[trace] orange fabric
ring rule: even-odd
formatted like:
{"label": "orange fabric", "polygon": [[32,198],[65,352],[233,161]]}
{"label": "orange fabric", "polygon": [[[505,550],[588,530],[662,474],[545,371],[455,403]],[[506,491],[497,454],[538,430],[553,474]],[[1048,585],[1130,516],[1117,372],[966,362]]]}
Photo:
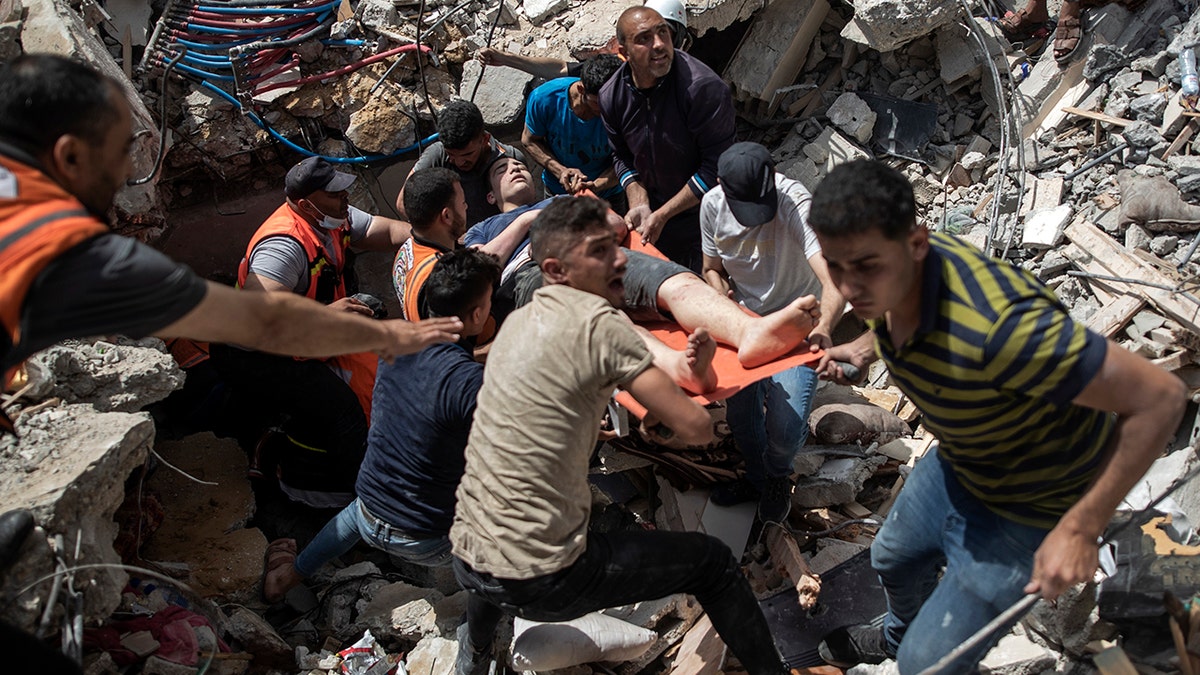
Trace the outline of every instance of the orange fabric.
{"label": "orange fabric", "polygon": [[[811,353],[807,343],[803,343],[788,354],[761,366],[745,369],[738,360],[736,348],[718,343],[713,365],[718,377],[717,389],[706,394],[691,394],[692,399],[705,404],[725,399],[757,381],[797,366],[817,363],[824,352]],[[686,348],[688,333],[675,323],[655,323],[644,325],[654,336],[673,349],[680,350]],[[631,232],[625,242],[626,248],[664,259],[664,255],[651,244],[643,244],[636,233]],[[619,389],[614,398],[640,420],[647,410],[627,392]],[[749,315],[753,313],[743,308]]]}
{"label": "orange fabric", "polygon": [[329,260],[313,227],[299,215],[294,212],[288,204],[284,203],[263,223],[250,240],[243,258],[239,264],[238,275],[238,287],[243,288],[249,272],[249,261],[254,248],[264,239],[275,236],[286,236],[298,242],[305,250],[310,277],[308,287],[305,295],[311,299],[316,299],[321,271],[326,265],[332,265],[338,272],[338,284],[334,291],[334,297],[327,302],[333,302],[344,298],[346,294],[342,274],[346,258],[346,250],[349,244],[350,234],[349,226],[345,225],[334,232],[335,241],[339,242],[334,260]]}
{"label": "orange fabric", "polygon": [[[19,318],[25,297],[34,281],[47,265],[68,249],[90,238],[109,231],[107,226],[87,211],[84,205],[40,170],[0,155],[0,321],[14,346],[19,342]],[[5,386],[10,380],[12,371],[5,373]]]}
{"label": "orange fabric", "polygon": [[197,365],[209,359],[209,343],[192,340],[188,338],[171,338],[165,341],[167,348],[180,368],[185,370]]}
{"label": "orange fabric", "polygon": [[[428,318],[420,314],[419,294],[432,272],[438,256],[442,251],[437,248],[421,243],[414,239],[410,239],[411,246],[411,259],[403,260],[410,257],[407,244],[397,253],[397,265],[402,262],[408,266],[401,280],[401,307],[402,317],[409,321],[418,321]],[[495,319],[489,316],[481,333],[476,338],[476,346],[482,346],[488,344],[493,340],[497,331]]]}
{"label": "orange fabric", "polygon": [[372,395],[378,364],[378,357],[372,353],[355,353],[332,357],[326,360],[327,365],[347,379],[347,383],[356,396],[366,416],[368,424],[370,423],[372,403]]}

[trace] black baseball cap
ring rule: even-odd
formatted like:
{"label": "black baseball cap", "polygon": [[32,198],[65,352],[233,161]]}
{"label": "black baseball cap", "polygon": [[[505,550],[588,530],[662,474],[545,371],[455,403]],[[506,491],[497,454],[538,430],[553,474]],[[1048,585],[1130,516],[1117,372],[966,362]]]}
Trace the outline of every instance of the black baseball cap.
{"label": "black baseball cap", "polygon": [[721,155],[718,162],[718,176],[731,212],[740,224],[746,227],[755,227],[771,221],[775,217],[778,205],[774,174],[775,165],[769,151],[761,144],[749,142],[740,142],[734,144]]}
{"label": "black baseball cap", "polygon": [[294,200],[306,198],[318,190],[323,190],[327,192],[340,192],[347,189],[355,182],[356,178],[353,174],[336,171],[333,164],[320,157],[309,157],[294,165],[288,172],[285,179],[285,195],[290,199]]}

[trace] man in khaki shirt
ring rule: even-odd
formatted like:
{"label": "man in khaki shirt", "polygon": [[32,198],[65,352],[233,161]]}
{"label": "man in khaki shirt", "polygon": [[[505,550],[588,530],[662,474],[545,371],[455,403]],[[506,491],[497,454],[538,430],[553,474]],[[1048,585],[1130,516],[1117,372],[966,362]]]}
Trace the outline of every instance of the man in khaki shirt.
{"label": "man in khaki shirt", "polygon": [[531,246],[547,283],[527,305],[511,314],[492,346],[466,452],[466,471],[457,493],[457,509],[451,532],[456,578],[470,593],[465,623],[459,630],[458,675],[474,675],[487,672],[495,627],[505,611],[536,621],[565,621],[596,610],[684,592],[697,597],[723,639],[752,675],[778,674],[787,672],[756,601],[727,545],[705,534],[655,531],[596,533],[587,531],[591,501],[586,468],[607,401],[617,385],[627,390],[646,406],[650,423],[659,420],[687,444],[711,441],[711,421],[706,411],[682,392],[664,372],[653,366],[651,355],[629,321],[613,307],[622,300],[626,259],[606,221],[603,202],[581,198],[555,201],[545,209],[531,230]]}

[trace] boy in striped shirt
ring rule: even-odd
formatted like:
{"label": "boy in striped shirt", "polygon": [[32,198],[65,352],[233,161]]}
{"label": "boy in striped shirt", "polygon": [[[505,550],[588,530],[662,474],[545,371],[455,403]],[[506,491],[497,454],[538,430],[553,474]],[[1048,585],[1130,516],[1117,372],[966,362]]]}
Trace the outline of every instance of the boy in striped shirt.
{"label": "boy in striped shirt", "polygon": [[[902,174],[878,162],[856,161],[835,168],[815,191],[809,221],[816,233],[834,283],[871,329],[855,341],[829,349],[818,368],[824,377],[846,382],[839,360],[861,368],[882,357],[898,387],[915,402],[940,444],[917,464],[872,546],[872,561],[889,599],[883,627],[851,626],[832,632],[819,646],[823,657],[838,667],[896,659],[901,673],[915,673],[929,667],[1028,592],[1052,599],[1074,584],[1091,578],[1097,566],[1097,543],[1119,502],[1166,447],[1181,419],[1187,390],[1179,379],[1076,323],[1054,294],[1028,273],[944,233],[930,232],[917,221],[911,186]],[[946,672],[969,672],[1003,633],[963,655]]]}

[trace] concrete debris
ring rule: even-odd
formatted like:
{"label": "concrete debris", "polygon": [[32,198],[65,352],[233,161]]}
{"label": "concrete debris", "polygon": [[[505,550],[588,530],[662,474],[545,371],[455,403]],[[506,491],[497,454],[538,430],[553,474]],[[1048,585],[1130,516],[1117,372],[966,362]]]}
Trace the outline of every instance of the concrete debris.
{"label": "concrete debris", "polygon": [[851,92],[847,92],[838,97],[826,112],[831,123],[838,127],[841,131],[853,137],[860,143],[866,144],[870,139],[875,126],[876,114],[863,100]]}
{"label": "concrete debris", "polygon": [[255,663],[280,668],[293,668],[295,664],[294,650],[281,638],[267,621],[257,614],[240,606],[228,617],[227,630],[237,639],[244,651],[255,655]]}
{"label": "concrete debris", "polygon": [[184,374],[160,340],[151,338],[135,341],[121,337],[111,342],[70,340],[49,348],[31,357],[28,367],[43,381],[35,382],[36,398],[58,397],[69,403],[89,403],[102,412],[134,412],[163,399],[183,386]]}
{"label": "concrete debris", "polygon": [[498,126],[508,125],[524,118],[525,108],[525,97],[533,80],[533,76],[516,69],[504,67],[492,67],[484,68],[478,61],[472,60],[464,63],[461,96],[474,102],[482,112],[486,124]]}
{"label": "concrete debris", "polygon": [[1117,629],[1113,624],[1100,618],[1097,600],[1099,588],[1094,582],[1071,587],[1060,596],[1053,605],[1044,602],[1038,603],[1022,621],[1029,634],[1058,652],[1062,652],[1075,658],[1082,658],[1088,651],[1088,645],[1094,641],[1112,639],[1117,635]]}
{"label": "concrete debris", "polygon": [[522,7],[522,11],[534,25],[541,25],[545,20],[570,6],[568,0],[523,0]]}
{"label": "concrete debris", "polygon": [[960,10],[958,4],[947,0],[921,0],[905,2],[898,0],[855,0],[852,4],[854,8],[854,17],[840,33],[843,37],[881,52],[890,52],[913,40],[929,34],[941,26],[951,22]]}
{"label": "concrete debris", "polygon": [[435,636],[431,636],[420,641],[408,654],[405,660],[404,669],[409,675],[445,675],[453,671],[453,665],[457,656],[458,644],[456,640]]}
{"label": "concrete debris", "polygon": [[1038,675],[1045,672],[1047,668],[1053,668],[1057,660],[1052,653],[1023,635],[1017,630],[1002,638],[998,644],[990,651],[979,665],[979,671],[984,674],[999,675]]}
{"label": "concrete debris", "polygon": [[816,475],[800,478],[797,482],[792,501],[795,506],[803,508],[812,508],[847,503],[855,500],[863,488],[865,482],[888,458],[881,455],[875,455],[865,458],[842,457],[827,459]]}
{"label": "concrete debris", "polygon": [[[145,462],[154,437],[154,426],[148,414],[100,413],[89,405],[69,405],[51,408],[15,418],[19,439],[9,435],[0,437],[0,493],[5,494],[5,508],[28,508],[45,532],[37,531],[27,541],[15,563],[6,571],[0,571],[0,591],[11,609],[6,613],[6,621],[30,631],[43,610],[42,602],[49,597],[51,582],[42,582],[31,592],[16,599],[13,594],[38,579],[53,573],[55,556],[49,544],[59,534],[68,550],[57,551],[73,564],[121,563],[112,546],[118,532],[112,516],[125,498],[124,481]],[[75,582],[89,591],[84,595],[84,618],[92,623],[107,618],[118,605],[128,576],[116,567],[80,571]],[[73,556],[77,544],[81,552],[78,557]]]}
{"label": "concrete debris", "polygon": [[1065,227],[1070,220],[1074,209],[1068,203],[1053,208],[1034,212],[1027,216],[1024,226],[1022,241],[1022,246],[1033,249],[1047,249],[1057,246],[1063,239]]}
{"label": "concrete debris", "polygon": [[[441,635],[447,631],[439,627],[439,617],[434,607],[444,597],[434,590],[416,587],[399,581],[383,587],[376,591],[359,613],[355,623],[356,630],[368,629],[378,638],[385,641],[398,640],[413,644],[427,637]],[[445,625],[447,617],[442,617],[441,623]]]}

